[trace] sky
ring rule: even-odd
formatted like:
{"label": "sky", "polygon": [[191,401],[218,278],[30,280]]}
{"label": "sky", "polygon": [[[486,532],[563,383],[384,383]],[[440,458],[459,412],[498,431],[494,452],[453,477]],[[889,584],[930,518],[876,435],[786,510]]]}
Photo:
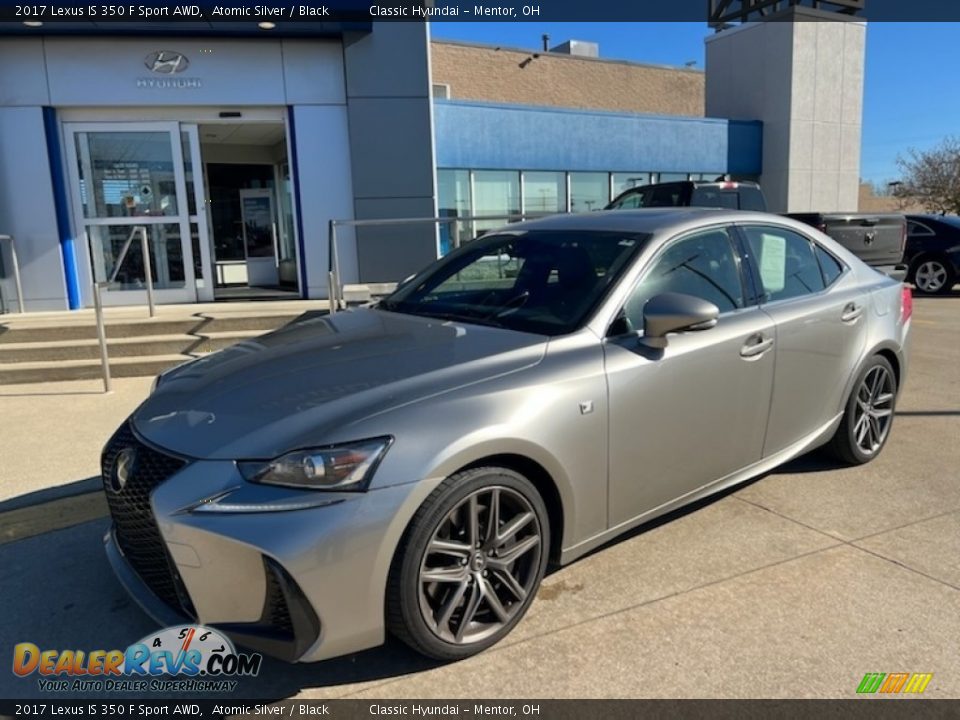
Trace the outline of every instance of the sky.
{"label": "sky", "polygon": [[[898,154],[905,156],[910,148],[927,149],[949,134],[960,135],[960,23],[868,23],[861,163],[861,177],[882,186],[900,176],[896,161]],[[681,66],[693,60],[700,69],[704,64],[704,38],[710,32],[704,23],[637,23],[433,22],[430,27],[434,37],[472,41],[533,49],[542,48],[541,34],[549,33],[551,46],[572,38],[600,43],[600,57]]]}

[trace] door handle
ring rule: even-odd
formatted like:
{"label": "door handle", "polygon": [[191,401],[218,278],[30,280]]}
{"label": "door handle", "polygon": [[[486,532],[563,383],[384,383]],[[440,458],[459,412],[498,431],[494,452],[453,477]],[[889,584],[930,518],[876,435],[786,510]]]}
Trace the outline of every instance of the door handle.
{"label": "door handle", "polygon": [[859,318],[863,312],[863,307],[854,303],[850,303],[845,306],[841,316],[841,320],[846,323],[851,323]]}
{"label": "door handle", "polygon": [[765,336],[761,334],[757,334],[750,337],[740,350],[741,357],[748,358],[758,357],[771,349],[774,343],[773,338]]}

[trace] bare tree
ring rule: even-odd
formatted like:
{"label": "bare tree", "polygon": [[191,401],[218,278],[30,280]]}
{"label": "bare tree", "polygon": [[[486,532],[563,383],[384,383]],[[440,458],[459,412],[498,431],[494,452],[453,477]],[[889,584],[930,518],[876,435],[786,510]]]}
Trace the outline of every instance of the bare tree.
{"label": "bare tree", "polygon": [[960,214],[960,137],[948,136],[936,146],[926,151],[920,151],[914,148],[910,149],[906,158],[899,156],[896,161],[902,173],[902,182],[894,187],[894,194],[901,199],[915,202],[923,206],[926,210],[939,213]]}

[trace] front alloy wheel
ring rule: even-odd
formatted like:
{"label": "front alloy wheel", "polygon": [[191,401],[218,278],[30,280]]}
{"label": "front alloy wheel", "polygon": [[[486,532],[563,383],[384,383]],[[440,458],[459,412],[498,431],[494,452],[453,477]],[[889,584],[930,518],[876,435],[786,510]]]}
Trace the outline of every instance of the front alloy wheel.
{"label": "front alloy wheel", "polygon": [[388,602],[388,623],[395,634],[424,655],[446,660],[464,658],[488,647],[506,635],[526,612],[544,574],[548,549],[547,513],[538,492],[527,479],[505,468],[479,468],[454,475],[439,486],[418,511],[398,551],[391,577]]}

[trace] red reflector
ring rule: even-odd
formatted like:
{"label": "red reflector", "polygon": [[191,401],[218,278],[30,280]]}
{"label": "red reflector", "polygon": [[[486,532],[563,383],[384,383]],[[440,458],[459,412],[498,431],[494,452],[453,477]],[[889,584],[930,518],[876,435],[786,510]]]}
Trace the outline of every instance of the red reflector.
{"label": "red reflector", "polygon": [[724,189],[734,189],[738,187],[738,183],[734,182],[725,182],[721,184],[721,188]]}
{"label": "red reflector", "polygon": [[913,304],[911,288],[905,285],[902,287],[901,306],[901,324],[907,321],[912,315]]}

